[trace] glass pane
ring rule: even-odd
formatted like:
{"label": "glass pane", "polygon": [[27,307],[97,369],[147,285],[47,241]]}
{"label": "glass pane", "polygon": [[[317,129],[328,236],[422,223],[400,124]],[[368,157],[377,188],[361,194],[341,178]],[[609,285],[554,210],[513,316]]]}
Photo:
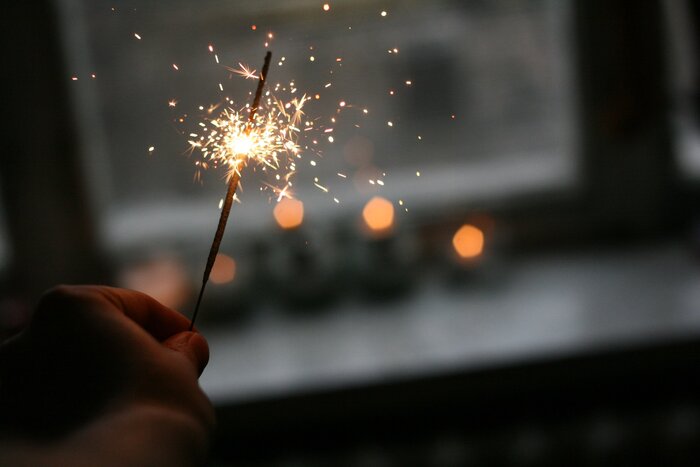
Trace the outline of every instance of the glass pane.
{"label": "glass pane", "polygon": [[[333,2],[328,12],[317,2],[283,1],[259,3],[210,1],[157,3],[122,2],[116,7],[82,0],[62,0],[76,95],[82,112],[87,161],[109,244],[118,245],[165,237],[189,237],[212,230],[217,214],[217,205],[225,190],[221,172],[205,173],[202,184],[193,182],[194,162],[186,156],[188,135],[195,128],[201,112],[229,97],[239,106],[247,102],[255,84],[228,71],[242,63],[259,70],[267,42],[275,54],[269,80],[284,85],[293,81],[300,92],[321,97],[307,106],[318,127],[334,129],[332,144],[323,133],[318,136],[321,156],[314,167],[309,166],[310,158],[300,164],[293,190],[305,204],[310,219],[344,217],[376,192],[417,212],[443,204],[507,195],[552,186],[568,186],[574,178],[567,22],[568,1],[478,1],[400,2],[384,11],[382,2]],[[258,230],[271,222],[270,195],[258,195],[259,182],[255,175],[246,175],[234,224]]]}

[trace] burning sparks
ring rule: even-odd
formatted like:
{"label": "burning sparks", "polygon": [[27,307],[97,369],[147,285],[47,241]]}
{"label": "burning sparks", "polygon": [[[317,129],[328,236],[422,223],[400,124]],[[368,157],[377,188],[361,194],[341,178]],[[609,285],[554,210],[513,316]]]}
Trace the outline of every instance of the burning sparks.
{"label": "burning sparks", "polygon": [[[217,117],[200,122],[200,132],[190,134],[190,149],[200,151],[203,164],[214,167],[225,167],[230,177],[244,166],[250,163],[264,171],[276,174],[275,179],[288,183],[295,170],[295,159],[301,157],[302,148],[298,141],[300,134],[308,129],[313,129],[312,122],[302,122],[304,114],[303,107],[309,99],[305,94],[285,102],[270,94],[260,105],[252,121],[249,120],[249,112],[247,106],[237,110],[231,107],[225,108]],[[281,196],[288,196],[288,187],[284,187]]]}
{"label": "burning sparks", "polygon": [[247,79],[258,79],[258,76],[255,74],[257,70],[252,69],[241,63],[239,63],[239,68],[237,69],[226,67],[225,68],[232,72],[237,74]]}
{"label": "burning sparks", "polygon": [[[249,104],[240,104],[222,93],[222,102],[214,106],[198,106],[203,118],[182,134],[189,135],[188,142],[192,153],[196,155],[195,165],[197,170],[194,179],[199,180],[201,170],[223,169],[229,180],[239,177],[243,168],[260,173],[266,181],[261,181],[260,190],[272,193],[270,200],[294,199],[292,179],[299,167],[309,165],[316,169],[318,157],[322,157],[324,148],[339,144],[344,147],[345,128],[349,126],[360,128],[358,117],[363,119],[363,126],[372,124],[373,113],[360,102],[342,95],[332,94],[330,88],[337,86],[332,79],[345,63],[345,58],[340,54],[330,56],[330,76],[309,93],[299,88],[295,80],[269,83],[257,108]],[[223,66],[231,75],[249,80],[264,80],[267,71],[253,68],[239,61],[237,65]],[[309,101],[324,101],[330,98],[336,103],[334,113],[325,118],[306,116]],[[324,66],[328,61],[320,58],[315,45],[306,45],[307,52],[302,57],[306,63],[315,62],[315,67]],[[336,203],[340,203],[334,192],[334,182],[320,184],[317,178],[312,184]],[[400,123],[391,118],[376,121],[390,131],[399,127]],[[273,63],[278,66],[297,65],[292,57],[281,56]],[[204,45],[210,57],[219,63],[218,48],[210,43]],[[272,41],[275,36],[272,32],[260,30],[253,24],[249,28],[261,34],[263,40]],[[225,82],[218,82],[218,91],[230,93],[234,87]],[[384,179],[373,178],[369,183],[381,189],[385,183]],[[387,44],[384,49],[390,54],[398,54],[400,48]],[[406,77],[398,82],[409,87],[415,83]],[[350,179],[354,175],[337,172],[338,179]],[[318,5],[326,12],[330,12],[331,2]],[[167,102],[170,108],[180,107],[176,99]],[[387,91],[393,96],[401,93],[395,87]],[[178,122],[192,121],[184,114]],[[384,18],[389,13],[380,10],[379,14]],[[179,71],[178,64],[172,63],[173,70]],[[357,120],[348,122],[342,120],[350,118]]]}

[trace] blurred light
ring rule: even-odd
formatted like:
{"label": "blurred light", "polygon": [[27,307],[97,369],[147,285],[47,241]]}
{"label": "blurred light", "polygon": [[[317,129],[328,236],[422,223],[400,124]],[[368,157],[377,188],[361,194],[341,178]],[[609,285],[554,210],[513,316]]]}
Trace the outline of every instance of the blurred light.
{"label": "blurred light", "polygon": [[222,284],[230,282],[234,279],[236,270],[236,264],[234,259],[224,254],[219,253],[216,257],[214,264],[211,271],[210,278],[211,282],[215,284]]}
{"label": "blurred light", "polygon": [[303,202],[295,199],[283,198],[275,207],[273,211],[274,218],[279,226],[284,229],[292,229],[300,226],[303,220],[304,212],[304,207]]}
{"label": "blurred light", "polygon": [[388,229],[392,226],[394,218],[394,206],[390,201],[382,197],[377,196],[369,200],[365,206],[362,213],[363,219],[369,229],[376,232],[380,231],[384,231]]}
{"label": "blurred light", "polygon": [[164,305],[175,309],[181,307],[188,300],[191,290],[186,268],[178,258],[169,255],[165,255],[127,266],[121,273],[119,282],[122,286],[148,294]]}
{"label": "blurred light", "polygon": [[238,137],[227,146],[234,155],[245,155],[249,153],[254,146],[254,142],[252,137],[247,134]]}
{"label": "blurred light", "polygon": [[478,228],[469,224],[465,224],[456,232],[453,238],[453,245],[458,255],[462,258],[473,258],[478,256],[482,253],[484,244],[484,233]]}

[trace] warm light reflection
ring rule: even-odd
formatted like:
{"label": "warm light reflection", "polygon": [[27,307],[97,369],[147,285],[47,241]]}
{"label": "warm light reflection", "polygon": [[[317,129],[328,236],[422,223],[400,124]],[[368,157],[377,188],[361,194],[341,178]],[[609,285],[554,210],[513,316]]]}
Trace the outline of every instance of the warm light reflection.
{"label": "warm light reflection", "polygon": [[176,256],[163,255],[134,264],[128,266],[120,273],[118,282],[120,286],[146,293],[168,307],[177,309],[185,304],[189,298],[190,290],[189,280],[185,266]]}
{"label": "warm light reflection", "polygon": [[392,226],[394,218],[394,206],[390,201],[382,197],[377,196],[369,200],[365,206],[362,213],[363,219],[369,229],[376,232],[388,230]]}
{"label": "warm light reflection", "polygon": [[224,254],[219,253],[216,257],[210,276],[210,281],[215,284],[222,284],[230,282],[234,279],[236,270],[236,264],[234,259]]}
{"label": "warm light reflection", "polygon": [[274,218],[279,226],[284,229],[292,229],[300,226],[303,220],[304,212],[304,206],[302,202],[296,199],[284,198],[278,203],[277,203],[273,211]]}
{"label": "warm light reflection", "polygon": [[453,238],[453,245],[458,255],[464,259],[477,257],[482,253],[484,245],[484,233],[478,228],[469,224],[465,224],[456,232]]}

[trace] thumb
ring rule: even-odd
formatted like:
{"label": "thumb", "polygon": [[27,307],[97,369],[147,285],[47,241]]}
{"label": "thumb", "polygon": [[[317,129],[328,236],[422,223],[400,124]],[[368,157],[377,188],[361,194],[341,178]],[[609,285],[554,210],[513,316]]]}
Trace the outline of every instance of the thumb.
{"label": "thumb", "polygon": [[163,346],[182,354],[191,362],[198,375],[201,375],[209,359],[209,350],[207,342],[201,334],[189,331],[185,331],[173,335],[163,342]]}

